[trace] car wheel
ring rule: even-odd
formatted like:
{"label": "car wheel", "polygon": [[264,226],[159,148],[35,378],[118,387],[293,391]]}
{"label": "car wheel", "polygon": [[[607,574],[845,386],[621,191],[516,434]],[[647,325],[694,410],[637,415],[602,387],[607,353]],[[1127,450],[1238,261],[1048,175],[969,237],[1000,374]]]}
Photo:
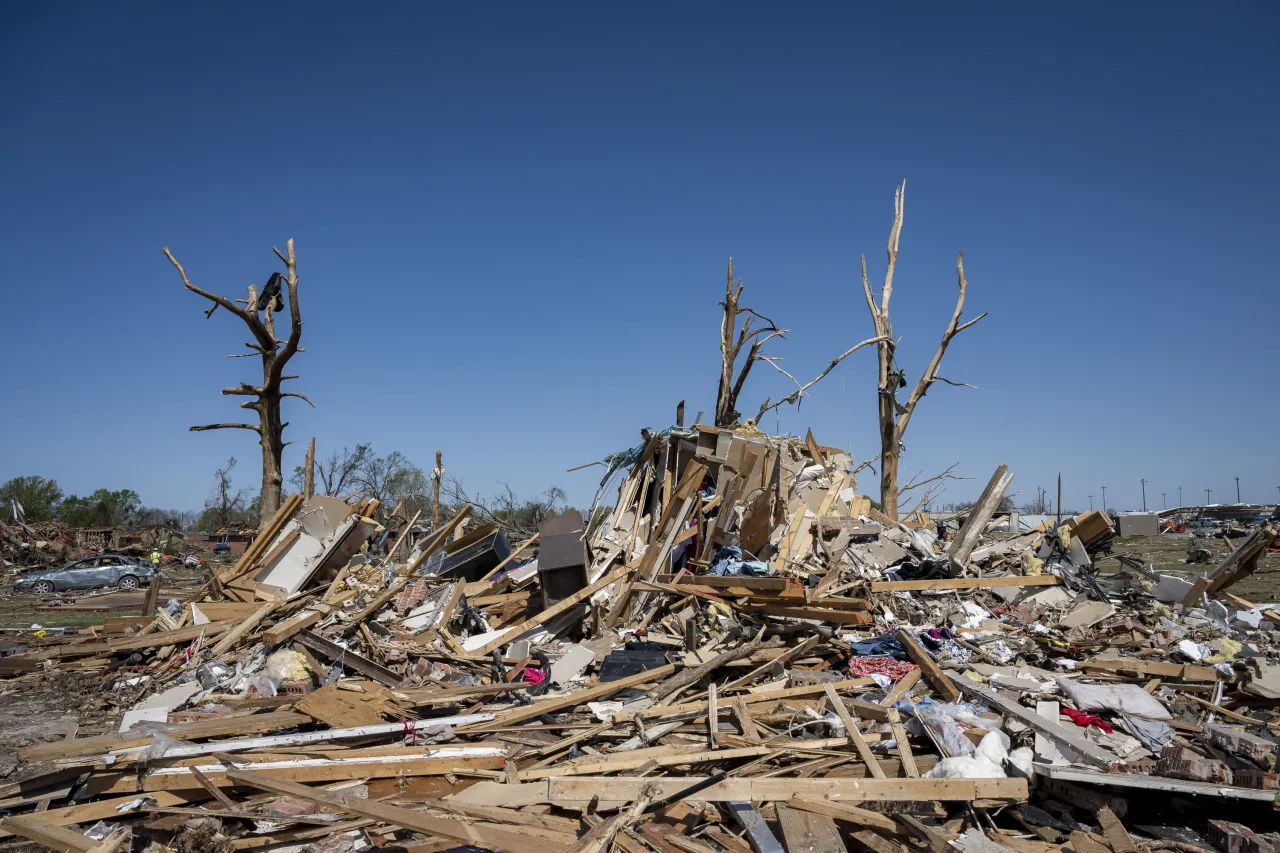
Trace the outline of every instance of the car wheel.
{"label": "car wheel", "polygon": [[126,575],[119,580],[118,586],[121,591],[129,591],[136,590],[139,586],[139,580],[137,577],[130,575]]}
{"label": "car wheel", "polygon": [[51,582],[46,580],[44,581],[39,581],[34,584],[32,589],[36,594],[45,595],[53,593],[55,590],[54,584]]}

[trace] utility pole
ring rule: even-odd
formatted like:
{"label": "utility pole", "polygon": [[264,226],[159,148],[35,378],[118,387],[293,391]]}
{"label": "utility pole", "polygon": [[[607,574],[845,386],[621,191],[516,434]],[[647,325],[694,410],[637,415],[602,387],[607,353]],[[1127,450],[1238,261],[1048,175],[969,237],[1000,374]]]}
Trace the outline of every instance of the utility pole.
{"label": "utility pole", "polygon": [[1163,509],[1167,511],[1167,502],[1166,493],[1162,493],[1162,499]]}
{"label": "utility pole", "polygon": [[1237,504],[1241,503],[1239,481],[1239,477],[1234,477],[1235,482],[1237,494]]}
{"label": "utility pole", "polygon": [[438,528],[439,522],[439,507],[440,483],[444,470],[442,462],[442,452],[438,449],[436,452],[436,457],[435,466],[433,470],[433,499],[432,530],[434,531]]}
{"label": "utility pole", "polygon": [[1211,489],[1206,488],[1206,505],[1209,505],[1211,502]]}
{"label": "utility pole", "polygon": [[1062,518],[1062,483],[1061,472],[1058,473],[1057,488],[1057,497],[1056,501],[1057,505],[1057,524],[1061,526]]}
{"label": "utility pole", "polygon": [[1103,512],[1107,512],[1106,491],[1106,487],[1102,485],[1101,490],[1102,494]]}
{"label": "utility pole", "polygon": [[1178,487],[1179,498],[1178,499],[1178,504],[1180,508],[1184,505],[1182,501],[1182,488],[1183,488],[1180,484]]}
{"label": "utility pole", "polygon": [[1145,513],[1147,509],[1146,505],[1145,494],[1145,479],[1141,479],[1142,493],[1143,512]]}
{"label": "utility pole", "polygon": [[1087,497],[1089,497],[1090,505],[1090,512],[1094,511],[1093,499],[1093,495],[1091,494]]}

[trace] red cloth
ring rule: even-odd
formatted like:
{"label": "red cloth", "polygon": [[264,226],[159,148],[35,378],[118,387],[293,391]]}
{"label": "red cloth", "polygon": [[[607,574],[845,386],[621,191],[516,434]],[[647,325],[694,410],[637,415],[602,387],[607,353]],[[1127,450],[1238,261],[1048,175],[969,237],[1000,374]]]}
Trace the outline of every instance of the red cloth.
{"label": "red cloth", "polygon": [[522,680],[527,683],[533,684],[537,684],[542,682],[546,676],[542,670],[538,669],[532,669],[526,668],[522,673]]}
{"label": "red cloth", "polygon": [[1104,733],[1109,734],[1113,733],[1113,728],[1104,720],[1099,716],[1095,714],[1090,714],[1069,708],[1061,708],[1061,713],[1065,714],[1078,726],[1086,728],[1091,725],[1095,726],[1101,729]]}

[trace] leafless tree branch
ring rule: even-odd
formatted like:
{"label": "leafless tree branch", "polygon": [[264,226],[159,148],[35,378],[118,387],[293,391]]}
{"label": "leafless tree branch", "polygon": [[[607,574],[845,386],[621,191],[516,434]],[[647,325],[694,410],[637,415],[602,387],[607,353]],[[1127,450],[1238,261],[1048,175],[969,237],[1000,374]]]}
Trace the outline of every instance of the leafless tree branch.
{"label": "leafless tree branch", "polygon": [[846,358],[864,346],[880,342],[882,337],[874,337],[860,342],[836,358],[831,360],[826,368],[816,377],[793,392],[775,402],[771,403],[767,400],[761,407],[756,416],[757,424],[767,411],[777,408],[785,404],[798,403],[808,389],[828,375],[838,365]]}
{"label": "leafless tree branch", "polygon": [[302,400],[308,403],[314,410],[315,406],[314,403],[307,397],[299,393],[291,392],[282,392],[280,397],[294,397]]}
{"label": "leafless tree branch", "polygon": [[239,423],[223,423],[219,424],[214,424],[194,426],[189,427],[189,431],[204,431],[222,429],[230,429],[234,428],[251,430],[260,434],[261,430],[259,425]]}

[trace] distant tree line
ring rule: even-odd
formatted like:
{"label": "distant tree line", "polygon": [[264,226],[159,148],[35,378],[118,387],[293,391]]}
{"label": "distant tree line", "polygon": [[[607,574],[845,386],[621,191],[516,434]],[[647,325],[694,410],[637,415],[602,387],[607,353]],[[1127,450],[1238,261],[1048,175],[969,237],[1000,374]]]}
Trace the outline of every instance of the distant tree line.
{"label": "distant tree line", "polygon": [[74,527],[113,527],[158,524],[184,528],[195,524],[198,514],[194,512],[143,506],[139,495],[131,489],[115,490],[100,488],[84,496],[66,495],[54,480],[35,475],[25,475],[12,478],[0,486],[0,504],[4,504],[2,518],[6,521],[13,519],[16,509],[28,523],[56,520]]}
{"label": "distant tree line", "polygon": [[[236,487],[232,476],[238,461],[233,457],[214,471],[214,483],[201,511],[166,509],[144,506],[138,493],[130,489],[97,489],[86,496],[66,495],[54,480],[34,475],[16,476],[0,486],[0,522],[13,521],[15,509],[27,523],[56,520],[73,527],[120,527],[160,525],[186,531],[212,532],[228,526],[258,524],[261,497],[256,490]],[[421,512],[420,523],[431,522],[435,487],[431,477],[399,451],[378,455],[370,443],[360,443],[315,460],[315,490],[342,499],[359,493],[382,502],[379,515],[385,520],[402,501],[408,518]],[[440,513],[442,522],[451,517],[465,504],[472,504],[475,522],[497,524],[517,539],[533,536],[542,520],[570,510],[564,490],[554,486],[531,498],[519,497],[510,486],[501,483],[491,496],[468,492],[459,478],[443,475],[440,484]],[[301,493],[305,480],[305,469],[296,467],[289,484]],[[599,507],[587,522],[594,527],[608,514],[609,507]]]}

